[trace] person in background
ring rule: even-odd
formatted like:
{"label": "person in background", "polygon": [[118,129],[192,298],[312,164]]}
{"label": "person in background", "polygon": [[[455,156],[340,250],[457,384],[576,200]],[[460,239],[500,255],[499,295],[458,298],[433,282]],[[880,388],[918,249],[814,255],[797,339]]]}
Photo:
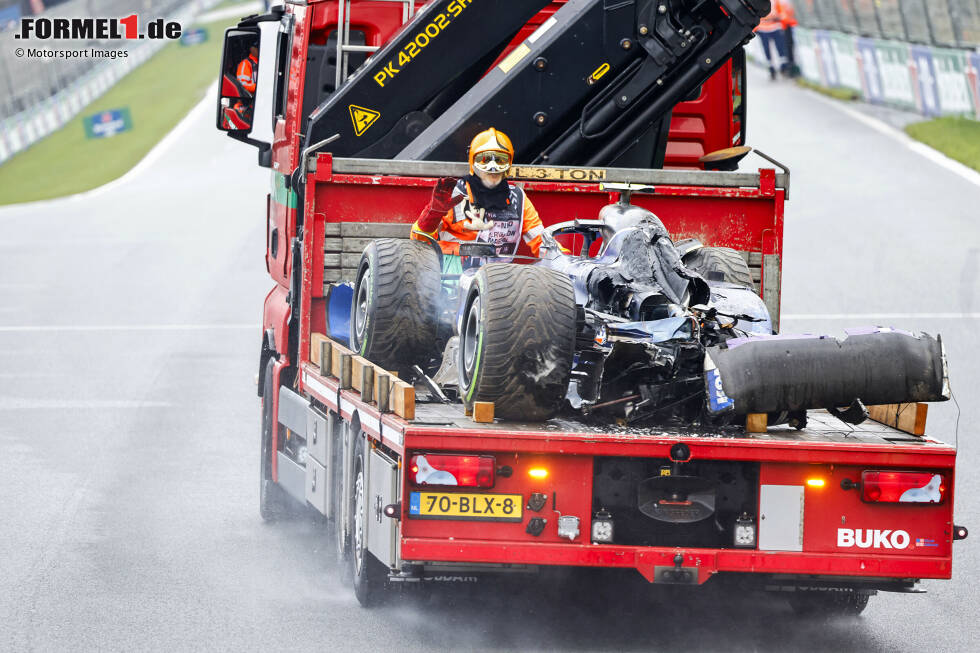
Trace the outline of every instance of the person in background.
{"label": "person in background", "polygon": [[236,75],[237,79],[245,90],[254,95],[257,85],[258,63],[258,46],[252,45],[249,50],[249,55],[238,64]]}
{"label": "person in background", "polygon": [[[783,23],[783,14],[784,3],[779,0],[773,0],[771,12],[761,20],[760,24],[754,30],[761,40],[768,64],[771,79],[775,80],[777,76],[777,69],[785,73],[787,68],[786,57],[786,44]],[[774,62],[772,50],[774,46],[779,58],[779,62]]]}
{"label": "person in background", "polygon": [[796,62],[795,57],[794,28],[798,25],[793,4],[787,0],[779,2],[782,6],[783,17],[782,22],[786,47],[787,61],[787,75],[794,78],[800,76],[800,69]]}

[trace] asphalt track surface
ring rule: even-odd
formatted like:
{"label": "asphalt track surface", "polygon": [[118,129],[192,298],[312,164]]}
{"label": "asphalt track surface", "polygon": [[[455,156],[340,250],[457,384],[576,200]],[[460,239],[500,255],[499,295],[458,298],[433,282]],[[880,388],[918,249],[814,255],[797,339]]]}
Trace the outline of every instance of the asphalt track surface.
{"label": "asphalt track surface", "polygon": [[[411,596],[375,610],[363,610],[340,580],[325,533],[309,522],[264,525],[257,513],[259,403],[255,391],[262,299],[271,286],[263,266],[264,201],[269,175],[255,165],[255,151],[216,134],[209,109],[198,113],[172,147],[134,177],[92,196],[0,210],[0,637],[0,650],[530,650],[973,650],[979,638],[976,579],[980,563],[974,538],[955,545],[954,581],[925,583],[926,595],[879,594],[860,619],[800,620],[773,596],[715,589],[665,591],[627,577],[612,595],[596,593],[591,578],[439,591],[428,603]],[[956,521],[978,529],[978,357],[980,245],[980,188],[796,87],[771,83],[752,72],[750,142],[793,167],[793,186],[785,230],[784,329],[840,333],[844,326],[878,323],[942,333],[948,349],[953,387],[961,406]],[[953,439],[957,412],[952,402],[930,408],[930,432]],[[917,314],[916,318],[875,318],[886,314]]]}

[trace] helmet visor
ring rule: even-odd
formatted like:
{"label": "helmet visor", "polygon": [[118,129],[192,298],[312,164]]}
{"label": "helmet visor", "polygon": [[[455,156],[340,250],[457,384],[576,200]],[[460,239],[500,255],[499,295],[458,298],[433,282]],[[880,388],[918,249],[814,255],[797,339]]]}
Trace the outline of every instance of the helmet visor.
{"label": "helmet visor", "polygon": [[474,167],[484,172],[493,173],[504,173],[511,167],[511,159],[510,155],[504,152],[494,151],[485,151],[477,153],[474,157]]}

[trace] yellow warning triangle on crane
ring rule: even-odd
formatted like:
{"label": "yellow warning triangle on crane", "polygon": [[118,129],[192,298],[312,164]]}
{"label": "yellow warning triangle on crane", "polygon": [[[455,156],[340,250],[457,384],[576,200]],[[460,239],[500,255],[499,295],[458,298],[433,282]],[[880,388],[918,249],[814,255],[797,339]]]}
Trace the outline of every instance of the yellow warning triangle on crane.
{"label": "yellow warning triangle on crane", "polygon": [[372,126],[380,116],[379,112],[361,106],[350,104],[349,109],[356,137],[360,136]]}

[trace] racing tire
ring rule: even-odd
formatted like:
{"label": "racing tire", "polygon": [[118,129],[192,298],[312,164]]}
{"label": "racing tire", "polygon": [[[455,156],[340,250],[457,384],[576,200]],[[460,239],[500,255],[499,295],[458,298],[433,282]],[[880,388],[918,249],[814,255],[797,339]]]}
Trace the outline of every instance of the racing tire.
{"label": "racing tire", "polygon": [[276,454],[272,447],[273,405],[272,398],[275,391],[273,381],[275,360],[271,358],[267,361],[264,377],[262,401],[261,441],[260,454],[260,476],[259,503],[260,515],[265,522],[273,522],[294,517],[299,513],[299,506],[291,496],[277,483],[272,478],[272,456]]}
{"label": "racing tire", "polygon": [[868,605],[871,594],[866,592],[858,592],[852,589],[833,588],[825,590],[797,590],[787,597],[790,606],[795,613],[802,616],[859,616]]}
{"label": "racing tire", "polygon": [[438,327],[440,314],[441,272],[439,257],[434,248],[428,244],[406,239],[379,239],[371,242],[364,250],[356,273],[351,313],[351,348],[362,356],[386,369],[397,371],[402,378],[407,378],[414,364],[426,369],[432,359],[441,353],[438,348]]}
{"label": "racing tire", "polygon": [[494,402],[494,415],[507,420],[542,421],[552,418],[560,408],[567,392],[574,353],[576,330],[576,308],[574,291],[571,281],[560,273],[543,267],[499,263],[485,265],[475,276],[467,293],[461,317],[457,364],[461,397],[469,409],[475,401]]}
{"label": "racing tire", "polygon": [[368,518],[368,489],[365,485],[363,446],[363,435],[354,439],[358,450],[354,457],[354,466],[352,478],[351,497],[350,526],[349,530],[351,543],[348,568],[355,595],[362,607],[372,607],[382,602],[388,585],[386,568],[368,551],[366,526]]}
{"label": "racing tire", "polygon": [[698,273],[707,280],[721,281],[747,287],[755,291],[751,272],[746,262],[735,249],[724,247],[700,247],[688,253],[683,257],[683,262],[686,267]]}

